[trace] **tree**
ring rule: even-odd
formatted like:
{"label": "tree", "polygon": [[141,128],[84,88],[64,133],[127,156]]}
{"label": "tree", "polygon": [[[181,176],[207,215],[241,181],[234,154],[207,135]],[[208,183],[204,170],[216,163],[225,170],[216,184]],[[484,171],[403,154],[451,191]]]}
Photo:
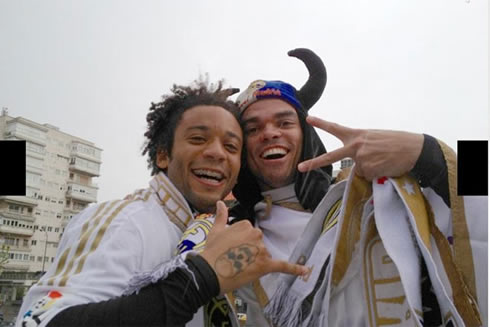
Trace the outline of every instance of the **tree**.
{"label": "tree", "polygon": [[10,247],[4,244],[4,245],[1,246],[0,253],[0,275],[2,274],[4,267],[8,262],[9,260],[9,253]]}

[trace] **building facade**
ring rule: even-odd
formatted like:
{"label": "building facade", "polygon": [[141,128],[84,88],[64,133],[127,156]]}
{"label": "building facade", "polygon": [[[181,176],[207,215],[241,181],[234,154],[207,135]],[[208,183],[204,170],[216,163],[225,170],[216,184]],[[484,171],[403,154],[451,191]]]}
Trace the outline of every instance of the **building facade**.
{"label": "building facade", "polygon": [[[345,172],[343,173],[348,175],[349,171],[346,169],[353,166],[354,164],[354,162],[352,158],[345,158],[341,160],[340,165],[340,169],[337,169],[333,171],[333,177],[336,178],[341,171],[343,171]],[[346,177],[348,176],[343,176]]]}
{"label": "building facade", "polygon": [[[3,272],[0,272],[0,302],[20,299],[27,288],[37,281],[42,274],[49,268],[54,259],[59,242],[67,224],[74,215],[96,201],[98,188],[92,179],[99,176],[102,150],[87,140],[62,132],[55,126],[37,123],[22,117],[11,118],[5,108],[0,117],[0,140],[26,140],[26,196],[0,196],[0,245],[8,249],[8,262],[3,265]],[[8,154],[1,153],[2,157],[8,158]]]}

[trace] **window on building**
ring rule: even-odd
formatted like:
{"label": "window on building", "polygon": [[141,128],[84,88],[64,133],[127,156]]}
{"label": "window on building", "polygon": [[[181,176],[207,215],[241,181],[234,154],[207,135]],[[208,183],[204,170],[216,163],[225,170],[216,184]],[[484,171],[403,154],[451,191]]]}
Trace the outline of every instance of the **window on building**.
{"label": "window on building", "polygon": [[4,244],[9,245],[14,245],[15,241],[15,239],[10,237],[5,237],[4,242]]}
{"label": "window on building", "polygon": [[9,211],[15,212],[19,212],[20,209],[18,205],[9,205]]}
{"label": "window on building", "polygon": [[48,226],[47,231],[50,232],[52,231],[52,227],[50,226]]}
{"label": "window on building", "polygon": [[[31,240],[31,245],[36,246],[37,244],[37,240]],[[36,225],[35,227],[37,227]]]}
{"label": "window on building", "polygon": [[30,260],[29,259],[29,255],[28,254],[24,254],[23,256],[23,260],[26,261]]}
{"label": "window on building", "polygon": [[30,256],[30,261],[34,262],[35,260],[35,256]]}
{"label": "window on building", "polygon": [[38,256],[37,259],[38,262],[42,262],[42,257],[40,256]]}
{"label": "window on building", "polygon": [[23,239],[23,246],[26,247],[28,246],[28,240],[27,239]]}
{"label": "window on building", "polygon": [[55,232],[59,232],[59,228],[55,228],[54,232],[55,230]]}

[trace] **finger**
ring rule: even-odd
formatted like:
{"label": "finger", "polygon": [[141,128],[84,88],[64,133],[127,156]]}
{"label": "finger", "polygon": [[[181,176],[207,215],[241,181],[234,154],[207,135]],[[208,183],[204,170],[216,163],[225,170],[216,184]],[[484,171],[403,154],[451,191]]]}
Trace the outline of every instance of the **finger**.
{"label": "finger", "polygon": [[298,169],[300,172],[304,172],[326,166],[343,159],[349,157],[349,158],[353,157],[354,153],[352,153],[352,148],[344,146],[333,151],[324,154],[315,158],[308,160],[302,162],[298,164]]}
{"label": "finger", "polygon": [[279,260],[271,260],[269,266],[271,270],[270,272],[278,272],[295,275],[300,276],[304,275],[308,273],[310,269],[307,267],[303,265],[288,263],[290,262]]}
{"label": "finger", "polygon": [[363,172],[360,164],[355,164],[354,169],[355,174],[361,177],[364,177],[364,173]]}
{"label": "finger", "polygon": [[217,209],[216,212],[216,216],[214,224],[214,228],[218,228],[218,229],[222,228],[224,229],[227,223],[228,219],[228,210],[226,206],[223,201],[217,201],[216,205]]}
{"label": "finger", "polygon": [[356,130],[336,123],[330,122],[314,116],[309,116],[305,119],[309,124],[313,126],[321,129],[333,135],[342,141],[346,140],[348,138],[354,134]]}

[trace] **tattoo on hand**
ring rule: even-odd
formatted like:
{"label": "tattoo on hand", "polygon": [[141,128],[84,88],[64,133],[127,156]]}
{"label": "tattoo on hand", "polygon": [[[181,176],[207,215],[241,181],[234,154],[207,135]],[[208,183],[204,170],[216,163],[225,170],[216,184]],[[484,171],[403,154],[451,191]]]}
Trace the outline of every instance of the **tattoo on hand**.
{"label": "tattoo on hand", "polygon": [[228,250],[217,258],[215,265],[215,270],[217,274],[224,278],[230,278],[234,277],[238,274],[245,270],[248,266],[254,262],[256,258],[259,251],[258,247],[249,244],[245,244],[240,246],[228,249]]}

